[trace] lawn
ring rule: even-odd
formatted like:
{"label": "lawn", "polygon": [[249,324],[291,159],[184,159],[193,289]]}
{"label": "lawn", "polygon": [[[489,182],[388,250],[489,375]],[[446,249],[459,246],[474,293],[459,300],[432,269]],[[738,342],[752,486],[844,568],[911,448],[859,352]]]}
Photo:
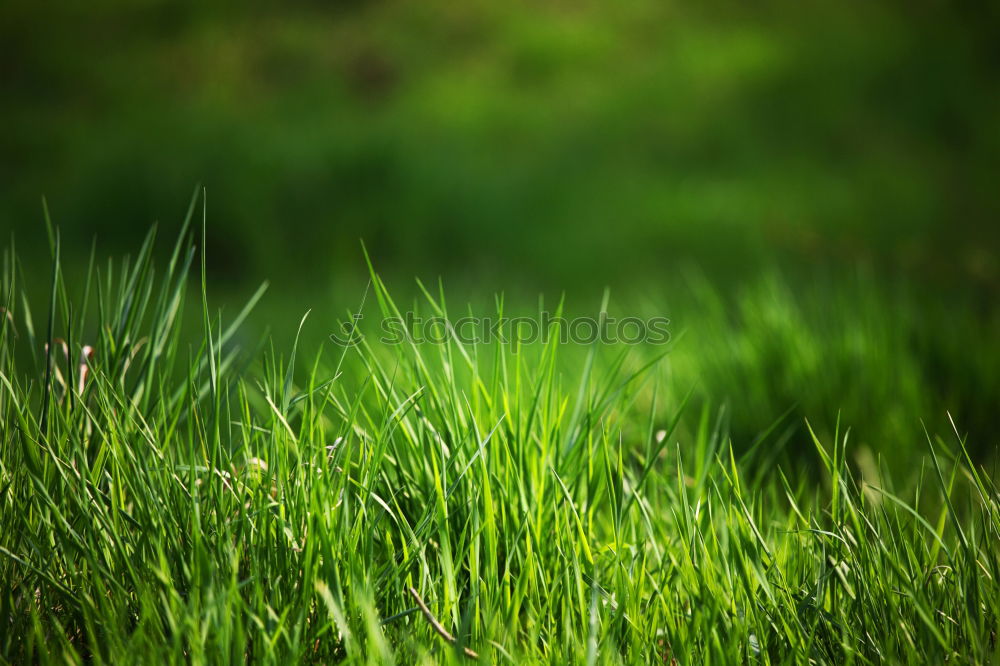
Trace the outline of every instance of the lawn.
{"label": "lawn", "polygon": [[[50,269],[20,264],[12,247],[4,254],[0,337],[0,659],[12,663],[236,662],[381,663],[992,663],[998,659],[1000,512],[992,441],[968,436],[988,433],[996,354],[992,323],[959,306],[952,311],[928,295],[880,291],[866,277],[806,288],[774,273],[728,297],[694,274],[672,310],[667,344],[512,340],[380,341],[376,323],[414,311],[426,316],[501,315],[526,303],[450,303],[447,285],[418,285],[415,303],[394,301],[374,262],[368,287],[349,308],[365,314],[356,345],[343,346],[328,338],[348,316],[316,311],[271,326],[298,333],[290,345],[248,332],[261,289],[239,310],[220,309],[213,298],[201,208],[194,204],[175,244],[150,236],[129,260],[76,256],[65,268],[60,232],[49,225]],[[52,284],[48,299],[23,296],[27,283]],[[928,349],[941,364],[937,375],[927,371]],[[927,325],[936,311],[949,325]]]}

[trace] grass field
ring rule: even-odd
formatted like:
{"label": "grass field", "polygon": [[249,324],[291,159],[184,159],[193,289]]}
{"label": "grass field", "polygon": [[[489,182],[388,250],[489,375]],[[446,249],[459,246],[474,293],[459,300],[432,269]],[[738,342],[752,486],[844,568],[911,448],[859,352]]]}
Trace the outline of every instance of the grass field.
{"label": "grass field", "polygon": [[492,663],[531,664],[998,663],[1000,343],[1000,2],[564,2],[120,0],[0,1],[0,586],[0,663]]}
{"label": "grass field", "polygon": [[[154,234],[131,260],[116,264],[93,257],[87,273],[62,274],[59,235],[52,230],[51,298],[41,305],[21,296],[23,284],[44,274],[4,255],[0,366],[0,658],[9,663],[145,662],[494,663],[986,663],[998,660],[1000,508],[989,442],[968,440],[963,422],[948,425],[948,386],[960,405],[977,405],[969,386],[992,380],[989,340],[952,339],[942,362],[961,359],[980,343],[984,374],[952,372],[953,382],[928,383],[902,348],[893,356],[864,350],[891,347],[920,327],[905,328],[907,301],[870,294],[865,304],[847,287],[823,297],[853,299],[852,318],[821,326],[776,277],[743,294],[739,326],[713,305],[709,286],[696,287],[705,321],[675,330],[670,345],[459,344],[382,344],[369,335],[356,347],[301,342],[282,350],[238,333],[260,291],[243,311],[224,313],[213,307],[198,232],[185,232],[154,271]],[[365,306],[388,318],[402,312],[374,269]],[[851,393],[853,363],[889,378],[866,394]],[[882,428],[866,434],[879,445],[856,444],[846,421],[853,413]],[[434,315],[448,313],[444,292],[428,289],[419,308]],[[816,375],[825,378],[798,397],[787,395]],[[985,403],[964,416],[987,421]],[[934,429],[911,440],[923,417]],[[315,325],[332,332],[333,318]]]}

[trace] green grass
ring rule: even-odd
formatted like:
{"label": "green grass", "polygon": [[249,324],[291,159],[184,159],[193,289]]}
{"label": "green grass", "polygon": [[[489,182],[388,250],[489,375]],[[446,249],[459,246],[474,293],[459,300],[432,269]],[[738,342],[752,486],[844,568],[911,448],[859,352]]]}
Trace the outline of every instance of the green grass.
{"label": "green grass", "polygon": [[[86,275],[61,274],[59,234],[52,232],[52,296],[44,309],[31,309],[20,288],[43,273],[5,254],[0,347],[0,657],[9,662],[175,662],[466,663],[470,650],[486,663],[985,663],[997,660],[1000,511],[995,477],[956,429],[928,435],[914,455],[890,466],[876,455],[860,457],[845,426],[811,438],[798,413],[781,418],[786,406],[775,388],[799,384],[761,375],[736,392],[767,422],[754,439],[733,436],[702,386],[689,401],[659,349],[635,347],[380,345],[370,339],[353,349],[299,342],[282,352],[237,333],[249,310],[216,311],[208,296],[204,260],[185,231],[163,267],[154,271],[152,233],[134,259],[116,265],[92,259]],[[767,359],[784,351],[807,359],[832,338],[870,346],[893,339],[889,323],[827,334],[799,319],[792,299],[771,296],[772,311],[747,307],[778,325],[729,340],[722,315],[708,353],[721,369],[743,364],[765,373]],[[368,300],[385,316],[401,310],[374,271]],[[811,443],[808,452],[787,453],[789,426]],[[449,312],[443,293],[425,295],[426,312]],[[677,370],[682,384],[696,371],[688,355]],[[84,378],[79,360],[84,344],[93,348]],[[812,387],[822,396],[848,383]],[[878,318],[878,302],[857,307]],[[708,393],[730,375],[720,370]],[[187,283],[201,263],[200,285]]]}
{"label": "green grass", "polygon": [[356,238],[365,237],[385,274],[405,281],[431,264],[455,288],[460,281],[497,279],[498,288],[623,287],[633,280],[661,281],[673,265],[692,256],[715,272],[744,280],[769,257],[841,268],[861,262],[957,285],[1000,290],[1000,200],[995,195],[1000,149],[1000,96],[994,52],[1000,17],[992,3],[930,3],[911,12],[885,5],[803,4],[778,0],[753,8],[717,1],[698,6],[647,0],[563,6],[447,0],[311,3],[235,12],[228,0],[64,0],[5,0],[0,6],[0,42],[6,46],[0,140],[0,222],[22,237],[22,258],[34,255],[39,195],[50,196],[68,244],[88,245],[96,232],[106,250],[125,253],[141,242],[145,224],[175,210],[198,178],[212,194],[213,221],[207,236],[219,275],[243,285],[265,275],[303,288],[350,278],[361,269]]}

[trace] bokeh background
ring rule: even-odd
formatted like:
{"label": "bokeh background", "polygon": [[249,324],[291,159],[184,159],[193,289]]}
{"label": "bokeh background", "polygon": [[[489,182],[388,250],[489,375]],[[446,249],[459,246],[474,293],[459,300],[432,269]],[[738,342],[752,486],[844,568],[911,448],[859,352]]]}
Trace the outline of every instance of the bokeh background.
{"label": "bokeh background", "polygon": [[85,263],[95,236],[101,256],[135,251],[153,221],[168,235],[178,226],[197,183],[207,188],[209,270],[218,300],[243,299],[265,278],[273,284],[260,316],[288,336],[307,306],[331,317],[352,303],[366,281],[359,239],[397,289],[407,290],[413,276],[442,280],[464,298],[488,303],[496,291],[527,295],[568,293],[586,307],[608,286],[619,301],[670,315],[683,336],[672,367],[676,383],[696,385],[706,401],[728,405],[734,435],[748,440],[788,408],[829,426],[840,409],[879,450],[908,450],[924,419],[941,427],[950,410],[983,453],[997,445],[991,429],[1000,400],[997,298],[1000,293],[1000,4],[989,2],[573,2],[304,2],[101,0],[91,2],[6,0],[0,7],[0,229],[14,236],[29,279],[48,280],[40,198],[46,197],[70,262]]}

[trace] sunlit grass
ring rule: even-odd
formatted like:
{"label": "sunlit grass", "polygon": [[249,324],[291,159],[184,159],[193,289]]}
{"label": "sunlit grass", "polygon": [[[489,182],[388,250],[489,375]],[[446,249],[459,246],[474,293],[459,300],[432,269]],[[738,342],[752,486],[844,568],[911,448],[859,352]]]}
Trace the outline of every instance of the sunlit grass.
{"label": "sunlit grass", "polygon": [[[235,332],[260,293],[240,312],[225,316],[211,305],[201,255],[200,322],[182,322],[198,256],[191,233],[184,231],[163,269],[153,271],[153,233],[133,260],[117,264],[93,261],[85,277],[61,274],[59,236],[52,231],[52,291],[46,310],[30,310],[19,284],[43,275],[5,254],[0,355],[0,657],[11,662],[299,661],[329,663],[503,662],[508,663],[758,663],[987,662],[996,659],[1000,514],[992,474],[975,463],[958,431],[930,437],[908,466],[896,469],[870,461],[863,482],[855,468],[848,429],[812,439],[813,472],[781,467],[772,449],[787,422],[779,411],[753,442],[732,442],[719,413],[663,386],[654,351],[641,347],[565,349],[556,342],[525,346],[381,345],[369,338],[357,348],[239,349]],[[386,317],[400,311],[374,270],[369,298]],[[427,293],[423,307],[434,314],[449,312],[444,295]]]}

